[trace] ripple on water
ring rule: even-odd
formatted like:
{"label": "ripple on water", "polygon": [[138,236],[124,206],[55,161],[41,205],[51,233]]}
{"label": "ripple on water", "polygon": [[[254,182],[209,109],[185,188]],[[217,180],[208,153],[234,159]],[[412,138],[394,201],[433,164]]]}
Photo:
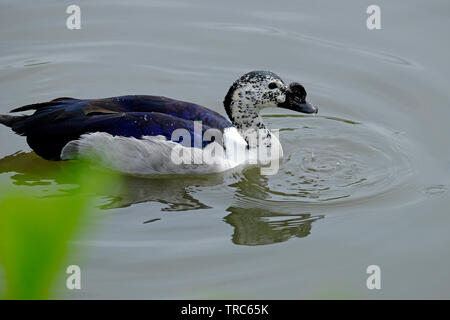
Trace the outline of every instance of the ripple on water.
{"label": "ripple on water", "polygon": [[386,62],[388,63],[411,68],[420,69],[423,67],[416,62],[400,56],[387,52],[371,50],[351,43],[344,43],[335,41],[321,37],[317,37],[293,31],[265,25],[246,24],[224,23],[207,23],[201,22],[196,24],[202,27],[211,29],[235,32],[243,32],[257,34],[264,34],[270,36],[282,37],[293,41],[297,41],[308,44],[318,46],[330,48],[337,50],[342,50],[358,56],[363,56]]}
{"label": "ripple on water", "polygon": [[259,190],[259,194],[252,193],[251,196],[255,196],[269,200],[282,201],[300,201],[304,203],[326,203],[340,201],[346,201],[374,196],[385,192],[403,183],[412,171],[411,165],[406,152],[407,143],[404,137],[388,130],[352,121],[328,117],[299,117],[286,116],[280,121],[279,116],[267,116],[272,128],[276,127],[281,124],[289,126],[289,130],[281,130],[280,137],[284,150],[285,157],[277,175],[267,176],[263,179],[249,179],[252,188]]}
{"label": "ripple on water", "polygon": [[446,192],[447,192],[447,188],[445,185],[439,184],[437,185],[432,185],[425,188],[425,193],[428,195],[434,196],[435,195],[440,195]]}

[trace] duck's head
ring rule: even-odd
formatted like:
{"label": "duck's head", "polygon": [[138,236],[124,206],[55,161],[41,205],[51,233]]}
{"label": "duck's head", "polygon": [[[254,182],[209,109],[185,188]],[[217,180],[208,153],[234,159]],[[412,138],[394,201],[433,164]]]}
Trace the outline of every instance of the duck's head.
{"label": "duck's head", "polygon": [[227,94],[224,101],[224,107],[229,117],[232,122],[239,122],[240,117],[247,120],[248,116],[253,116],[258,113],[261,109],[269,107],[278,107],[309,114],[318,112],[318,108],[306,101],[306,91],[301,84],[294,82],[288,85],[278,76],[274,73],[269,71],[253,71],[244,75],[234,82]]}

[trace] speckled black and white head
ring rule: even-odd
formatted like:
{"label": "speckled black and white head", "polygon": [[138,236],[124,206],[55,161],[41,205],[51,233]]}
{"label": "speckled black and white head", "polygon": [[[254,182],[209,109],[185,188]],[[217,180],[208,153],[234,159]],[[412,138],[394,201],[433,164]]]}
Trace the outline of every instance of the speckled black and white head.
{"label": "speckled black and white head", "polygon": [[274,73],[269,71],[253,71],[244,75],[233,83],[226,96],[224,102],[224,106],[228,116],[238,130],[242,131],[250,129],[261,129],[265,128],[260,113],[261,109],[271,107],[279,107],[305,113],[317,113],[317,108],[306,101],[306,90],[298,83],[293,83],[286,85],[282,79]]}

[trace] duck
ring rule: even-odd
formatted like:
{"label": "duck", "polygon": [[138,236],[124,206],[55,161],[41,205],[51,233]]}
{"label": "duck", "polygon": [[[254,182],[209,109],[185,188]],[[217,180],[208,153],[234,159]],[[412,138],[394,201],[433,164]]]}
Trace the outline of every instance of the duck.
{"label": "duck", "polygon": [[[141,176],[160,174],[189,174],[222,172],[256,160],[259,150],[269,151],[271,159],[283,157],[281,143],[274,133],[264,124],[261,111],[266,108],[281,108],[308,114],[317,114],[318,107],[308,102],[305,88],[298,81],[287,84],[277,75],[270,71],[251,71],[238,78],[230,87],[224,99],[223,104],[228,119],[219,113],[203,106],[193,103],[160,96],[146,95],[130,95],[96,99],[79,99],[68,97],[61,97],[50,101],[27,105],[11,110],[10,113],[22,113],[18,115],[0,115],[0,123],[9,127],[17,134],[25,136],[29,146],[38,156],[51,161],[63,161],[87,158],[104,166],[130,175]],[[215,154],[214,161],[203,161],[206,154]],[[22,112],[35,111],[30,115]],[[256,131],[258,138],[254,139]]]}

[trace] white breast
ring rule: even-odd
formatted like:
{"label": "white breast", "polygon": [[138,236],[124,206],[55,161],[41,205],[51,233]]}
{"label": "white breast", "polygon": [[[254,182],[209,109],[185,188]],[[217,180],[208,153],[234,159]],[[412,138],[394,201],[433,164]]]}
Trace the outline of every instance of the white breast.
{"label": "white breast", "polygon": [[[132,175],[142,176],[158,174],[197,174],[222,172],[247,163],[258,163],[256,151],[248,150],[246,142],[234,127],[225,128],[223,139],[225,149],[216,142],[211,143],[204,149],[185,147],[177,143],[167,140],[162,136],[145,136],[140,139],[131,137],[113,136],[107,133],[99,132],[82,135],[79,139],[68,143],[61,152],[61,159],[65,160],[81,158],[87,158],[108,168]],[[280,142],[276,141],[278,146]]]}

